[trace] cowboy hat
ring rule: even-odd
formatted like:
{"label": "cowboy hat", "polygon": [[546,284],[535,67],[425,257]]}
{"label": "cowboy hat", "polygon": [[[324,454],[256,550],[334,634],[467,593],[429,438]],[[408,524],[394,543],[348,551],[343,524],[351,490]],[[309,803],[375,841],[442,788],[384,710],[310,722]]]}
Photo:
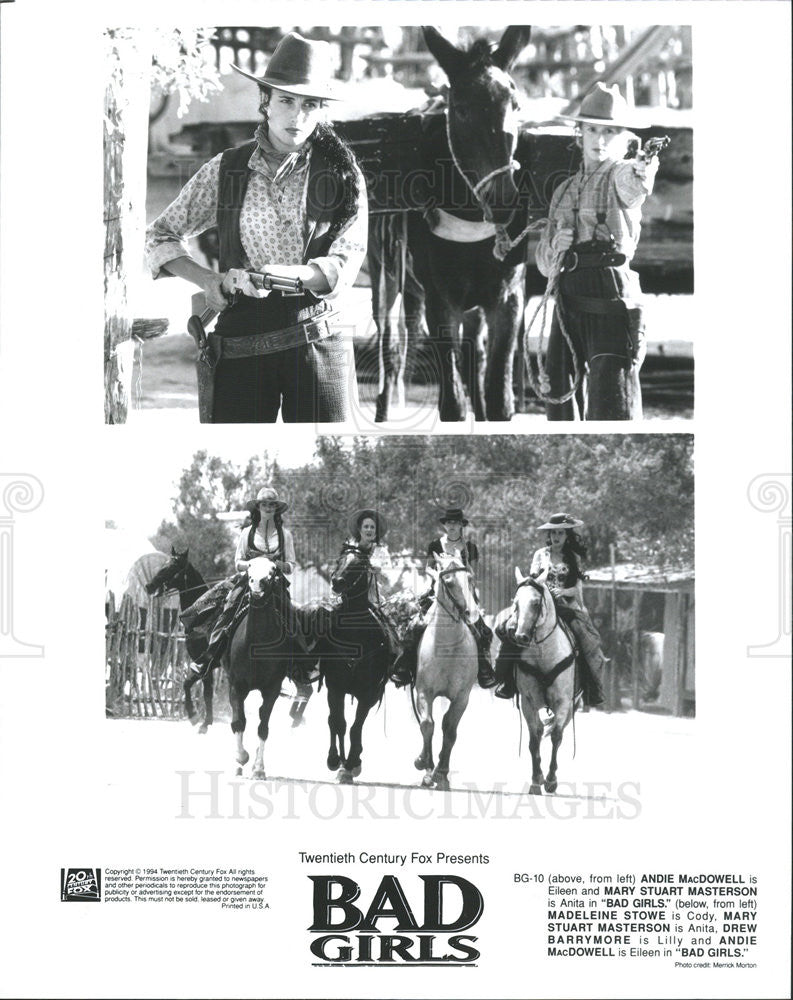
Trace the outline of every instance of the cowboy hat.
{"label": "cowboy hat", "polygon": [[467,526],[469,523],[465,517],[461,508],[447,508],[444,514],[438,518],[440,523],[444,524],[448,521],[457,521],[461,522],[463,527]]}
{"label": "cowboy hat", "polygon": [[550,517],[546,523],[539,526],[538,531],[562,529],[568,530],[580,528],[584,526],[584,522],[573,517],[565,513],[556,513]]}
{"label": "cowboy hat", "polygon": [[303,96],[339,100],[338,87],[334,79],[331,48],[328,42],[309,40],[294,32],[289,32],[278,44],[270,59],[263,77],[258,77],[232,64],[233,69],[262,86],[266,86]]}
{"label": "cowboy hat", "polygon": [[384,517],[377,510],[370,508],[364,508],[355,512],[350,518],[348,522],[348,527],[351,535],[359,534],[361,522],[368,517],[375,521],[378,539],[381,539],[387,532],[387,523]]}
{"label": "cowboy hat", "polygon": [[564,119],[579,123],[610,125],[629,128],[636,123],[631,120],[630,110],[626,101],[615,84],[611,89],[607,87],[602,83],[597,83],[586,95],[582,101],[577,115],[560,115]]}
{"label": "cowboy hat", "polygon": [[260,503],[269,501],[274,503],[277,511],[282,512],[288,509],[289,504],[279,499],[277,491],[271,487],[262,487],[257,493],[255,501],[248,506],[256,508]]}

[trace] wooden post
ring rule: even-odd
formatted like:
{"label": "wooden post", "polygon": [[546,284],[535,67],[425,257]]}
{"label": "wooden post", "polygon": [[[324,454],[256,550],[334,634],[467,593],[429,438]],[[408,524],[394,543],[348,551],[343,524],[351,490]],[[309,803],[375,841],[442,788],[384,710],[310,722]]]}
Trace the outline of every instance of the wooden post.
{"label": "wooden post", "polygon": [[[610,544],[609,548],[611,571],[611,630],[616,642],[617,632],[617,610],[616,577],[615,548],[614,544]],[[616,676],[612,658],[607,664],[606,673],[606,702],[609,710],[614,711],[619,707],[617,703]]]}
{"label": "wooden post", "polygon": [[631,640],[632,684],[632,706],[634,710],[638,710],[640,706],[641,696],[640,680],[642,679],[641,672],[639,641],[639,625],[642,591],[635,589],[633,596],[632,633]]}
{"label": "wooden post", "polygon": [[111,77],[105,91],[104,172],[104,218],[106,235],[104,257],[105,313],[104,357],[105,369],[105,423],[117,424],[126,422],[129,405],[135,342],[131,338],[132,320],[128,300],[129,274],[135,275],[140,268],[145,222],[145,192],[148,115],[152,50],[151,39],[146,30],[135,30],[131,38],[118,32],[112,43]]}

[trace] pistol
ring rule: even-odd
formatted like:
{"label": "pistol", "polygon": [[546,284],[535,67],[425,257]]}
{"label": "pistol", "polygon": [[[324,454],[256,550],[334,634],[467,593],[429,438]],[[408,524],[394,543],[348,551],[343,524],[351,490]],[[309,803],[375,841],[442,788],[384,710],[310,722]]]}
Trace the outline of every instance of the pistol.
{"label": "pistol", "polygon": [[[257,289],[280,292],[284,297],[290,297],[302,295],[304,291],[303,281],[299,278],[293,278],[275,271],[268,270],[263,272],[247,271],[252,283]],[[189,318],[187,327],[202,355],[207,349],[205,327],[219,315],[214,309],[207,306],[200,315],[193,315]]]}
{"label": "pistol", "polygon": [[636,158],[640,156],[644,159],[648,160],[659,155],[671,142],[669,136],[663,136],[649,138],[641,147],[639,139],[634,139],[630,141],[628,145],[627,158]]}

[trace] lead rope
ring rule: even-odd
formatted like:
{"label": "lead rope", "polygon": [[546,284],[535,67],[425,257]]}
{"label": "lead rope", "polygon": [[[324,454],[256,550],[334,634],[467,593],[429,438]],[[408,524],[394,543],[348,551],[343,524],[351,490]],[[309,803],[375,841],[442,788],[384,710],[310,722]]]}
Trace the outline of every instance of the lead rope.
{"label": "lead rope", "polygon": [[[530,361],[528,350],[524,350],[524,365],[533,391],[544,403],[559,404],[567,402],[575,395],[581,382],[582,374],[577,355],[563,319],[561,309],[556,310],[561,331],[573,359],[573,384],[570,391],[558,397],[551,396],[550,380],[547,375],[542,357],[542,350],[547,318],[548,301],[556,292],[563,254],[557,254],[545,292],[528,326],[524,331],[524,347],[528,347],[528,335],[541,310],[542,317],[537,354],[538,375],[536,377]],[[482,205],[479,192],[483,185],[499,174],[518,169],[521,165],[513,159],[507,164],[492,171],[474,185],[463,170],[458,160],[452,144],[447,107],[444,113],[447,141],[454,165],[478,203]],[[493,254],[496,259],[503,261],[509,252],[522,241],[527,234],[544,229],[548,224],[548,219],[540,219],[527,225],[515,239],[510,239],[505,226],[497,226]]]}

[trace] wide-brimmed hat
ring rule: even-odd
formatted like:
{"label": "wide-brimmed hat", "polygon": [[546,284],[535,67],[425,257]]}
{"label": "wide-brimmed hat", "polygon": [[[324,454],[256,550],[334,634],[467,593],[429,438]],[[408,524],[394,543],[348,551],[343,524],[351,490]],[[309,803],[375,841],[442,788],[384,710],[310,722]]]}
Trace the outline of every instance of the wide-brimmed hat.
{"label": "wide-brimmed hat", "polygon": [[377,510],[370,508],[364,508],[355,512],[350,518],[348,522],[348,526],[351,536],[359,533],[361,521],[365,518],[370,518],[374,520],[376,525],[378,539],[381,539],[387,532],[387,521]]}
{"label": "wide-brimmed hat", "polygon": [[332,48],[327,42],[310,40],[290,31],[279,43],[270,59],[263,76],[258,77],[232,64],[233,69],[262,86],[268,86],[302,96],[336,100],[340,99],[339,87],[334,78]]}
{"label": "wide-brimmed hat", "polygon": [[635,125],[635,115],[633,118],[627,103],[616,85],[609,88],[598,82],[585,96],[576,115],[560,115],[563,119],[579,123],[613,125],[626,128]]}
{"label": "wide-brimmed hat", "polygon": [[576,529],[584,526],[584,522],[575,518],[568,514],[564,513],[556,513],[550,517],[546,523],[539,526],[537,530]]}
{"label": "wide-brimmed hat", "polygon": [[443,515],[438,518],[440,523],[444,524],[448,521],[458,521],[462,523],[463,527],[467,526],[469,523],[465,517],[461,508],[456,507],[452,508],[447,508]]}
{"label": "wide-brimmed hat", "polygon": [[271,487],[263,487],[258,492],[254,501],[249,506],[253,508],[258,507],[259,503],[266,501],[271,501],[275,503],[276,509],[279,512],[287,510],[289,506],[287,502],[280,500],[279,496],[276,490]]}

